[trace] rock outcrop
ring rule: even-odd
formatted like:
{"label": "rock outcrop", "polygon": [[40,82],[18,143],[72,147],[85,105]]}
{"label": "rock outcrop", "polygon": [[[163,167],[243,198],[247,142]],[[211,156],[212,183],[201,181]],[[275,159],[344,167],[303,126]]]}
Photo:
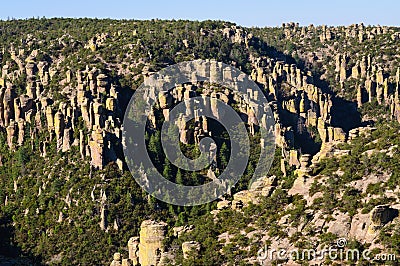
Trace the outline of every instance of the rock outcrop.
{"label": "rock outcrop", "polygon": [[163,222],[158,222],[151,220],[146,220],[142,222],[140,229],[140,237],[133,237],[129,239],[128,244],[129,258],[123,260],[120,253],[115,253],[111,266],[126,266],[130,265],[135,266],[135,265],[146,266],[160,266],[165,265],[163,261],[167,255],[165,253],[164,240],[166,236],[167,230],[167,224]]}
{"label": "rock outcrop", "polygon": [[392,220],[399,215],[399,211],[396,209],[391,208],[389,205],[378,205],[371,211],[370,216],[371,224],[368,229],[370,233],[374,233],[384,225]]}

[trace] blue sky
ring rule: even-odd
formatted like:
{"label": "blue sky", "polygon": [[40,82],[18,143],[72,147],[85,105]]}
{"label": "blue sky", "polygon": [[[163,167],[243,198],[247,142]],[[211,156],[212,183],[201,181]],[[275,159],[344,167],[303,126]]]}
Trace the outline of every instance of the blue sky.
{"label": "blue sky", "polygon": [[7,0],[2,2],[0,9],[0,18],[4,20],[9,18],[56,17],[82,17],[144,19],[158,18],[163,19],[184,19],[197,20],[214,19],[231,21],[243,26],[277,26],[284,22],[296,21],[303,25],[313,24],[344,25],[356,23],[388,25],[400,26],[400,1],[396,0],[363,0],[339,0],[335,1],[297,0],[270,1],[254,0],[247,1],[227,0],[177,1],[179,0],[161,1],[140,0],[136,1],[126,1],[110,0],[106,1],[76,0],[64,1],[60,0],[30,1]]}

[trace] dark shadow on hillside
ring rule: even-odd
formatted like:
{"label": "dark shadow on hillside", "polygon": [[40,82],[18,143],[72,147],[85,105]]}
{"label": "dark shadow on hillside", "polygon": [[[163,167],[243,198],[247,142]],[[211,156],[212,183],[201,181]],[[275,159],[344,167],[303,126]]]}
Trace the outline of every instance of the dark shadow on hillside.
{"label": "dark shadow on hillside", "polygon": [[11,222],[12,222],[11,218],[6,216],[0,218],[0,265],[5,266],[39,266],[43,265],[41,257],[35,257],[31,255],[23,253],[20,247],[14,245],[13,242],[15,231],[14,227],[12,227]]}
{"label": "dark shadow on hillside", "polygon": [[313,75],[314,84],[322,90],[322,92],[332,95],[333,107],[331,111],[331,125],[337,127],[341,127],[347,132],[351,129],[356,127],[361,126],[361,114],[358,112],[356,103],[339,97],[331,90],[328,82],[320,78],[322,73],[316,72],[311,69],[307,69],[305,61],[300,59],[296,61],[292,56],[285,54],[274,47],[270,46],[259,38],[253,36],[253,40],[252,44],[261,55],[267,56],[276,60],[284,61],[286,63],[290,64],[294,64],[300,69],[305,72],[312,71]]}
{"label": "dark shadow on hillside", "polygon": [[331,111],[332,114],[331,125],[335,127],[341,127],[347,132],[353,128],[360,126],[362,121],[361,116],[357,109],[357,103],[353,102],[337,97],[332,99],[333,105]]}
{"label": "dark shadow on hillside", "polygon": [[301,150],[302,153],[307,154],[315,155],[320,150],[321,146],[321,142],[315,142],[309,130],[305,125],[305,119],[300,116],[296,114],[291,113],[285,110],[281,111],[282,122],[284,126],[291,126],[293,129],[293,143],[289,143],[296,149]]}

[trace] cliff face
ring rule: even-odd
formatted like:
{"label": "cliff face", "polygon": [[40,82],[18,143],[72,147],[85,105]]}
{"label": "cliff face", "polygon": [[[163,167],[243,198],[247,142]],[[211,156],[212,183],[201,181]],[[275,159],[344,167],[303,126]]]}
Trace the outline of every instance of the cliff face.
{"label": "cliff face", "polygon": [[[39,146],[42,156],[46,156],[46,146],[55,138],[57,151],[68,152],[72,146],[78,146],[82,158],[89,157],[92,165],[96,168],[102,169],[107,162],[117,160],[114,147],[111,143],[115,138],[120,139],[120,118],[116,110],[118,99],[118,92],[116,88],[108,83],[106,75],[102,74],[96,68],[84,71],[78,71],[74,77],[76,85],[72,85],[71,70],[67,71],[65,78],[61,82],[64,94],[64,100],[53,100],[54,96],[49,87],[43,80],[44,75],[49,76],[49,69],[39,69],[38,80],[32,71],[22,69],[12,74],[19,75],[26,75],[26,94],[16,95],[12,77],[7,72],[3,72],[3,78],[7,80],[6,84],[0,89],[2,114],[0,121],[7,133],[7,144],[11,150],[15,150],[17,146],[21,146],[26,142],[31,142],[31,147],[35,148],[33,144],[34,138],[46,130],[47,137]],[[47,61],[36,62],[30,59],[29,67],[48,65]],[[15,60],[25,61],[27,58],[14,56]],[[25,135],[27,128],[29,128],[29,132]]]}
{"label": "cliff face", "polygon": [[[177,263],[205,258],[216,264],[244,260],[253,262],[261,242],[294,247],[306,239],[321,245],[336,236],[352,238],[363,244],[384,250],[386,245],[372,242],[389,229],[396,226],[398,213],[397,154],[396,134],[400,120],[399,90],[400,86],[399,29],[394,27],[354,25],[344,27],[312,26],[302,27],[291,22],[276,28],[248,29],[225,22],[74,20],[55,19],[0,22],[1,37],[0,68],[0,185],[1,218],[12,241],[5,241],[12,247],[18,246],[33,256],[43,256],[42,262],[72,264],[108,264],[114,252],[113,265],[163,265],[173,260]],[[143,193],[127,170],[122,150],[122,122],[126,107],[135,89],[152,74],[166,66],[199,58],[208,60],[210,74],[224,62],[243,70],[259,85],[273,112],[277,151],[271,172],[248,187],[240,183],[217,202],[217,206],[207,205],[192,209],[166,205]],[[162,121],[168,120],[173,107],[194,97],[210,97],[209,105],[215,118],[223,117],[223,112],[216,107],[217,100],[233,106],[247,126],[254,155],[266,145],[259,137],[259,127],[263,122],[257,120],[248,100],[257,100],[263,96],[249,91],[244,99],[210,81],[180,84],[157,95],[156,107],[149,114],[146,142],[159,172],[174,182],[195,185],[217,178],[224,168],[229,157],[220,155],[222,144],[227,140],[215,120],[194,114],[194,121],[186,121],[184,114],[176,123],[182,148],[189,157],[197,157],[200,139],[217,136],[216,155],[210,168],[193,174],[178,170],[164,159],[157,132]],[[253,154],[245,176],[248,181],[256,164]],[[199,231],[206,225],[213,229],[206,238]],[[108,250],[103,254],[98,254],[95,249]],[[250,215],[256,209],[260,218]],[[241,236],[233,234],[234,225]],[[240,228],[245,224],[251,229]],[[172,237],[171,230],[178,232]]]}
{"label": "cliff face", "polygon": [[[102,169],[108,162],[115,161],[122,170],[124,157],[121,153],[121,120],[129,92],[123,91],[114,77],[107,74],[115,68],[126,76],[134,73],[123,73],[124,60],[115,64],[107,62],[105,70],[88,65],[83,65],[83,69],[72,66],[60,67],[63,58],[51,54],[45,54],[39,49],[19,48],[14,46],[3,52],[10,54],[10,60],[3,63],[0,87],[0,124],[7,133],[7,143],[10,149],[14,150],[26,141],[31,142],[42,130],[47,130],[46,139],[40,143],[41,155],[46,156],[46,147],[54,137],[59,151],[67,152],[74,146],[78,146],[82,158],[89,157],[94,168]],[[359,126],[354,104],[339,102],[334,93],[323,86],[319,86],[312,73],[279,59],[279,55],[275,57],[260,55],[249,49],[260,40],[242,29],[235,27],[222,29],[223,36],[227,42],[243,45],[248,54],[247,64],[251,66],[251,78],[263,88],[275,113],[275,132],[278,146],[284,150],[284,156],[289,164],[299,167],[300,150],[314,154],[320,149],[319,143],[313,143],[313,138],[305,128],[316,128],[322,143],[346,140],[348,129]],[[359,107],[366,102],[372,102],[376,100],[379,104],[390,108],[390,115],[398,120],[399,98],[399,69],[391,71],[393,77],[370,55],[363,56],[350,60],[350,54],[335,54],[335,71],[327,74],[338,75],[338,82],[343,86],[348,80],[355,81],[359,79],[354,99]],[[159,105],[166,116],[172,104],[194,96],[200,96],[192,88],[185,85],[163,95],[159,95]],[[363,26],[358,29],[360,33],[351,34],[353,27],[349,27],[341,32],[337,29],[321,28],[321,36],[328,36],[322,39],[332,41],[344,36],[359,36],[375,34],[396,34],[389,28],[366,30]],[[287,39],[296,42],[295,37],[307,36],[314,33],[314,28],[301,28],[291,25],[285,25],[284,31]],[[357,120],[351,125],[344,125],[340,119],[344,114],[341,109],[347,105],[352,107],[354,112],[347,114]],[[96,47],[101,47],[104,43],[122,39],[108,33],[104,33],[96,37]],[[180,138],[186,144],[191,136],[185,129]],[[146,67],[134,79],[151,74]],[[210,96],[229,99],[229,94],[219,95],[218,93]],[[140,65],[147,60],[137,57],[135,65]],[[16,93],[17,87],[21,82],[23,93]],[[57,83],[58,91],[53,91],[52,83]],[[250,117],[249,109],[240,110]],[[39,61],[42,57],[47,55],[48,61]],[[304,49],[310,49],[307,45],[303,43]],[[295,139],[303,140],[295,143]],[[333,104],[338,101],[338,106]]]}

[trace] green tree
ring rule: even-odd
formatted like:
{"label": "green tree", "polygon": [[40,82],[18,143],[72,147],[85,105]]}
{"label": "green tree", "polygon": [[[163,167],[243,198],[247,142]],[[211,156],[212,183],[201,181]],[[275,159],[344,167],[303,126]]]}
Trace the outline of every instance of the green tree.
{"label": "green tree", "polygon": [[183,184],[184,183],[181,171],[182,170],[178,169],[177,172],[175,180],[175,183],[179,184]]}
{"label": "green tree", "polygon": [[230,152],[228,148],[228,147],[225,142],[221,145],[220,152],[220,158],[221,166],[222,168],[226,168],[228,164],[229,160]]}

